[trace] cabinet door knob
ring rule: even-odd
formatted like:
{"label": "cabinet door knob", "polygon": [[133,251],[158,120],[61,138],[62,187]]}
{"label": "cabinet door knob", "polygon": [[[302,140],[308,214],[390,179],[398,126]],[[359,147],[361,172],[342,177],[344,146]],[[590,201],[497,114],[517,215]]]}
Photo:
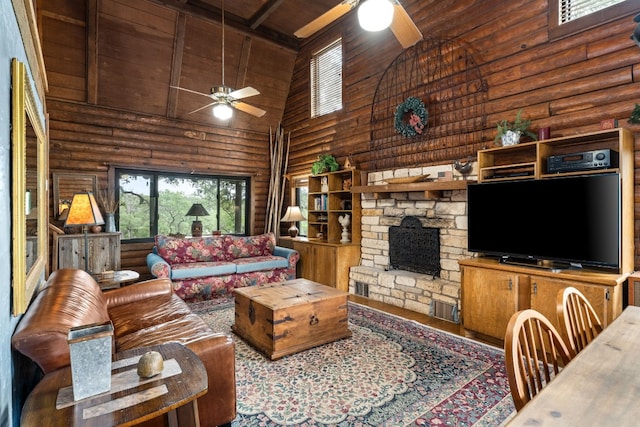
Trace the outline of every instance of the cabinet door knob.
{"label": "cabinet door knob", "polygon": [[533,284],[533,294],[536,295],[537,295],[537,284],[535,281]]}
{"label": "cabinet door knob", "polygon": [[511,291],[513,287],[513,284],[512,279],[509,279],[508,282],[508,290]]}

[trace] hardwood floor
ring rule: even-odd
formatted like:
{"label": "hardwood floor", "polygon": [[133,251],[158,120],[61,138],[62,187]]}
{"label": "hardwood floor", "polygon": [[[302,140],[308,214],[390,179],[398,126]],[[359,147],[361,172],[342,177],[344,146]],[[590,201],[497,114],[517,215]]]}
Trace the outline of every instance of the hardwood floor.
{"label": "hardwood floor", "polygon": [[437,329],[461,336],[476,340],[483,343],[497,347],[502,348],[503,344],[501,341],[495,340],[488,337],[472,336],[466,335],[464,330],[461,325],[409,310],[377,301],[364,297],[350,294],[348,298],[351,301],[395,315],[424,324]]}

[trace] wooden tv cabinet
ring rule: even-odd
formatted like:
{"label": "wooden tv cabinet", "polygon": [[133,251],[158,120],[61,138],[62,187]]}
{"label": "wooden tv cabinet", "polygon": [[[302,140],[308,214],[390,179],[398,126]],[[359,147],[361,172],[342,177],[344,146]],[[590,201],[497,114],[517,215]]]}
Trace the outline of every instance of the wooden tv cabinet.
{"label": "wooden tv cabinet", "polygon": [[559,290],[568,286],[573,286],[582,292],[590,301],[604,326],[609,325],[623,310],[623,285],[629,274],[610,274],[584,270],[562,270],[558,272],[549,269],[499,263],[496,259],[482,258],[460,260],[462,276],[461,285],[462,325],[466,334],[473,336],[477,334],[503,340],[509,319],[517,311],[529,308],[535,309],[544,315],[558,328],[556,312],[556,297]]}
{"label": "wooden tv cabinet", "polygon": [[[519,310],[531,308],[541,312],[557,327],[556,298],[558,290],[573,285],[587,296],[605,326],[612,322],[622,311],[623,284],[634,268],[634,136],[630,130],[623,128],[613,129],[482,150],[478,152],[479,183],[520,180],[541,180],[559,177],[614,172],[621,176],[621,250],[620,269],[609,274],[597,271],[567,269],[555,272],[550,269],[500,263],[494,259],[477,258],[459,261],[462,277],[462,303],[461,311],[462,325],[469,334],[478,334],[503,340],[507,324],[512,314]],[[548,166],[549,156],[572,156],[583,151],[607,149],[618,152],[618,164],[608,168],[550,173]]]}

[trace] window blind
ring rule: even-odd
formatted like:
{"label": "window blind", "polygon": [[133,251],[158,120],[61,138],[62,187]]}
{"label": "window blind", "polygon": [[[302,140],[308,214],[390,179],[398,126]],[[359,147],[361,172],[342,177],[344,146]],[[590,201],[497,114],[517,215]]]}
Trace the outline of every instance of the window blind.
{"label": "window blind", "polygon": [[342,44],[341,38],[312,55],[310,64],[311,88],[311,117],[317,117],[341,109],[342,107]]}
{"label": "window blind", "polygon": [[624,1],[625,0],[560,0],[559,5],[560,10],[559,17],[559,24],[563,24],[591,14]]}

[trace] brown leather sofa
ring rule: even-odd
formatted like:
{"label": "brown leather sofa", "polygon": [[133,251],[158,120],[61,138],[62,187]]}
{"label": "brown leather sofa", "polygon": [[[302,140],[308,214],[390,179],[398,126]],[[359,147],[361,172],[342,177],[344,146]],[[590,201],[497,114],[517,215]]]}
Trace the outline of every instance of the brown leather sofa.
{"label": "brown leather sofa", "polygon": [[[114,328],[115,352],[173,341],[181,343],[195,352],[204,363],[208,376],[208,393],[197,400],[201,426],[217,426],[230,423],[236,416],[235,359],[235,344],[229,335],[215,332],[198,316],[192,313],[187,304],[173,293],[170,279],[156,279],[104,292],[90,275],[82,270],[64,269],[54,272],[43,286],[17,326],[12,338],[13,347],[37,363],[45,374],[54,370],[70,365],[69,346],[67,342],[68,330],[73,327],[112,320]],[[151,424],[162,425],[167,421],[160,417]]]}

